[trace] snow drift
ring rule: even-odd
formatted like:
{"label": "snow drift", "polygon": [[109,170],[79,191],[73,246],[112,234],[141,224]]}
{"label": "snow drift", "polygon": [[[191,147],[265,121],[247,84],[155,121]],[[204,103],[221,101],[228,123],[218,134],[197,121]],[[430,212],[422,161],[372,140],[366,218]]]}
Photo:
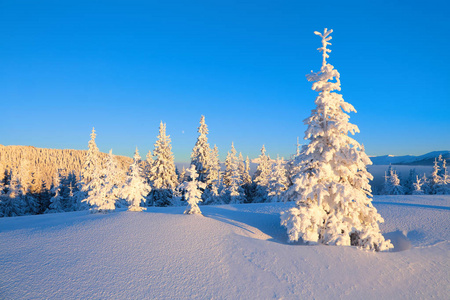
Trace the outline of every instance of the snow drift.
{"label": "snow drift", "polygon": [[118,211],[106,214],[92,214],[86,211],[7,218],[0,219],[0,267],[0,299],[142,299],[146,298],[171,299],[296,299],[303,298],[334,299],[338,298],[381,299],[447,298],[449,294],[449,264],[450,236],[449,223],[450,196],[376,196],[373,203],[386,220],[381,226],[382,233],[394,243],[394,252],[380,253],[361,251],[354,247],[308,246],[299,243],[288,245],[286,231],[280,225],[279,212],[291,207],[293,203],[225,205],[221,206],[202,206],[203,215],[183,215],[184,207],[150,208],[145,212]]}

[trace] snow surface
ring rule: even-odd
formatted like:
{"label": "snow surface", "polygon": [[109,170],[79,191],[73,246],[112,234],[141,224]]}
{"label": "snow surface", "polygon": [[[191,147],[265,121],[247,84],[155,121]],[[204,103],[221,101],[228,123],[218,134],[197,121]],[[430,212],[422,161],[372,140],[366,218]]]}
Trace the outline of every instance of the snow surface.
{"label": "snow surface", "polygon": [[291,207],[293,203],[248,204],[215,206],[202,206],[203,215],[183,215],[184,207],[150,208],[145,212],[118,211],[106,214],[91,214],[85,211],[78,212],[5,218],[0,219],[0,299],[247,299],[336,299],[343,298],[366,299],[447,299],[450,294],[450,229],[450,196],[375,196],[374,204],[386,222],[380,226],[383,234],[393,242],[395,247],[392,252],[379,253],[362,251],[352,247],[288,244],[285,228],[280,226],[279,212]]}

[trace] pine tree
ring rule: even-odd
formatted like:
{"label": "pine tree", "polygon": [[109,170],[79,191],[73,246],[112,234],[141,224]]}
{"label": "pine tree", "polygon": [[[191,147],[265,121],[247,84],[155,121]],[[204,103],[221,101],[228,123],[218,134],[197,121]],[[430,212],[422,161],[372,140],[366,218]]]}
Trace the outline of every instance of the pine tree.
{"label": "pine tree", "polygon": [[199,176],[197,173],[195,164],[191,164],[191,167],[187,171],[189,177],[189,181],[185,182],[181,185],[181,189],[184,190],[184,196],[187,202],[187,207],[184,214],[201,214],[201,211],[198,205],[198,203],[202,201],[202,190],[205,190],[206,184],[197,180]]}
{"label": "pine tree", "polygon": [[202,196],[204,204],[218,204],[222,203],[220,196],[222,189],[221,167],[219,157],[218,148],[215,144],[210,154],[209,163],[210,161],[210,168],[207,176],[206,185],[207,187],[205,191]]}
{"label": "pine tree", "polygon": [[155,206],[167,206],[172,204],[173,193],[178,184],[178,179],[175,170],[174,158],[172,153],[170,136],[166,134],[166,125],[161,122],[160,125],[158,139],[154,146],[153,156],[155,157],[151,173],[152,173],[151,181],[152,185],[152,190],[150,196],[150,203]]}
{"label": "pine tree", "polygon": [[225,196],[229,203],[242,203],[243,201],[241,194],[243,190],[239,187],[242,185],[242,181],[241,177],[239,173],[239,169],[238,159],[236,156],[236,151],[232,142],[231,149],[228,153],[225,162],[225,173],[223,177],[223,182],[225,186]]}
{"label": "pine tree", "polygon": [[198,127],[198,131],[199,135],[197,139],[196,143],[192,151],[191,158],[191,163],[195,166],[197,171],[199,175],[199,179],[198,180],[202,182],[206,182],[208,174],[210,167],[210,163],[209,161],[211,149],[208,143],[208,137],[207,139],[208,130],[207,126],[205,122],[205,118],[202,114],[200,121],[200,126]]}
{"label": "pine tree", "polygon": [[369,180],[373,177],[366,171],[366,165],[372,163],[364,151],[364,147],[348,135],[349,132],[353,134],[359,131],[358,127],[348,122],[349,116],[345,113],[356,112],[353,106],[343,100],[342,95],[335,92],[340,90],[340,75],[334,67],[326,62],[331,50],[327,49],[332,31],[325,29],[324,33],[314,32],[322,38],[322,47],[318,49],[323,52],[323,59],[321,71],[307,76],[309,81],[314,82],[312,88],[319,93],[315,101],[316,107],[304,122],[308,126],[304,137],[310,141],[302,153],[300,171],[294,180],[293,188],[301,191],[295,207],[281,214],[281,224],[287,228],[289,241],[293,242],[301,238],[306,242],[333,245],[352,245],[367,249],[379,251],[386,250],[393,247],[389,240],[385,241],[380,232],[379,225],[383,220],[371,202]]}
{"label": "pine tree", "polygon": [[248,156],[247,156],[245,161],[245,165],[244,170],[242,177],[243,183],[248,185],[252,184],[252,180],[250,174],[250,161]]}
{"label": "pine tree", "polygon": [[82,173],[81,171],[81,176],[83,184],[83,191],[88,191],[87,187],[90,182],[100,173],[99,170],[101,166],[100,161],[99,153],[100,153],[95,141],[96,135],[94,127],[91,134],[91,139],[88,144],[88,150],[84,159]]}
{"label": "pine tree", "polygon": [[129,170],[125,184],[122,189],[121,195],[129,204],[128,211],[141,211],[147,208],[141,207],[141,203],[145,203],[145,198],[151,190],[151,187],[147,183],[143,175],[143,171],[140,164],[141,157],[140,156],[137,147],[133,158],[133,162],[130,166]]}
{"label": "pine tree", "polygon": [[276,163],[273,166],[269,178],[268,191],[269,191],[268,195],[272,198],[272,202],[276,202],[281,201],[283,193],[287,190],[288,185],[288,181],[287,174],[284,164],[284,160],[277,157]]}
{"label": "pine tree", "polygon": [[16,171],[10,170],[10,180],[8,188],[6,195],[2,196],[0,210],[2,216],[7,217],[20,216],[26,214],[25,208],[25,204],[23,198],[22,189],[18,175]]}
{"label": "pine tree", "polygon": [[424,194],[424,190],[423,192],[422,187],[424,183],[423,178],[419,178],[417,174],[416,176],[416,180],[413,184],[414,190],[412,192],[413,195],[422,195]]}
{"label": "pine tree", "polygon": [[55,213],[64,212],[64,200],[62,195],[61,194],[62,185],[61,184],[61,177],[60,173],[56,182],[55,182],[53,187],[51,191],[50,191],[53,195],[50,199],[50,203],[49,208],[44,212],[47,213]]}
{"label": "pine tree", "polygon": [[264,202],[268,200],[268,189],[270,173],[272,168],[272,163],[270,157],[266,153],[264,144],[261,149],[261,153],[258,159],[259,163],[256,171],[254,177],[254,182],[257,186],[256,187],[255,195],[254,197],[256,202]]}
{"label": "pine tree", "polygon": [[404,185],[404,190],[405,194],[412,194],[415,189],[414,184],[416,182],[417,178],[416,170],[413,168],[414,169],[410,169],[408,178],[407,179]]}

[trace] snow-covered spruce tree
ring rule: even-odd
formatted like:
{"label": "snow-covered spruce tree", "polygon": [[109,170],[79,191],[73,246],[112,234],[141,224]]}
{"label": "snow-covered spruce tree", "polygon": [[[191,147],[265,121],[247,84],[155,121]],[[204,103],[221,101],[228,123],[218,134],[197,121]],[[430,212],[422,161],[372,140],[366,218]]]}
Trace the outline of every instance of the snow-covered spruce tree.
{"label": "snow-covered spruce tree", "polygon": [[276,163],[273,166],[269,178],[268,191],[269,191],[268,195],[272,198],[272,202],[279,202],[282,198],[283,193],[287,190],[288,184],[287,172],[286,172],[284,160],[277,157]]}
{"label": "snow-covered spruce tree", "polygon": [[255,194],[253,197],[255,202],[264,202],[268,201],[268,189],[270,173],[272,168],[272,162],[270,156],[266,155],[265,145],[263,145],[261,149],[261,153],[258,158],[259,162],[257,169],[254,175],[254,180],[253,180],[256,185]]}
{"label": "snow-covered spruce tree", "polygon": [[419,178],[417,174],[416,176],[416,180],[413,184],[414,190],[412,192],[413,195],[423,195],[424,193],[423,188],[422,190],[423,183],[424,185],[423,178]]}
{"label": "snow-covered spruce tree", "polygon": [[245,185],[249,185],[252,184],[252,180],[250,174],[250,161],[248,156],[247,155],[245,162],[245,166],[242,178],[243,182]]}
{"label": "snow-covered spruce tree", "polygon": [[234,147],[234,143],[231,144],[231,149],[228,153],[225,162],[225,173],[223,177],[223,183],[225,186],[224,192],[225,202],[235,204],[244,202],[243,201],[241,185],[242,185],[242,181],[241,177],[239,173],[239,166],[238,159],[236,156],[236,151]]}
{"label": "snow-covered spruce tree", "polygon": [[381,194],[386,195],[401,195],[405,194],[403,186],[400,184],[400,180],[396,171],[389,167],[388,171],[385,175],[385,179],[381,192]]}
{"label": "snow-covered spruce tree", "polygon": [[202,201],[202,190],[205,190],[206,184],[197,180],[199,176],[197,173],[195,165],[191,164],[190,168],[186,171],[189,178],[189,180],[181,184],[181,189],[184,190],[184,196],[187,202],[187,207],[183,214],[201,214],[201,211],[198,205],[198,203]]}
{"label": "snow-covered spruce tree", "polygon": [[413,167],[413,169],[410,169],[408,177],[404,184],[404,190],[405,194],[412,194],[415,189],[414,184],[416,182],[417,176],[416,171]]}
{"label": "snow-covered spruce tree", "polygon": [[198,127],[198,131],[199,135],[196,142],[191,154],[191,163],[195,166],[197,171],[199,175],[199,179],[198,180],[202,182],[206,182],[208,173],[210,168],[210,161],[209,163],[211,149],[208,143],[208,137],[207,139],[208,130],[207,126],[205,122],[205,118],[202,114],[200,121],[200,126]]}
{"label": "snow-covered spruce tree", "polygon": [[322,47],[318,50],[323,52],[323,60],[321,71],[307,76],[308,80],[314,82],[312,88],[319,93],[315,101],[316,107],[304,122],[308,127],[305,133],[305,137],[309,142],[302,152],[302,157],[299,174],[294,178],[293,188],[301,190],[295,207],[281,214],[281,224],[286,226],[290,242],[297,241],[300,237],[306,242],[333,245],[352,245],[367,249],[378,251],[387,250],[393,247],[389,240],[386,241],[380,232],[379,225],[383,220],[371,202],[369,180],[373,177],[366,171],[366,166],[371,163],[362,146],[347,134],[359,132],[358,126],[348,123],[349,116],[345,113],[357,111],[348,103],[344,102],[342,95],[335,92],[340,90],[339,72],[334,67],[326,62],[330,51],[327,47],[331,38],[330,34],[332,30],[325,29],[324,33],[314,32],[322,38]]}
{"label": "snow-covered spruce tree", "polygon": [[7,193],[1,197],[0,210],[0,215],[7,217],[20,216],[26,214],[25,203],[23,199],[22,189],[18,175],[16,171],[12,170],[10,172],[10,179]]}
{"label": "snow-covered spruce tree", "polygon": [[167,206],[172,204],[173,191],[174,191],[178,184],[178,179],[175,170],[174,157],[172,153],[170,136],[166,134],[166,125],[161,122],[160,125],[158,139],[154,145],[155,147],[152,155],[155,157],[151,173],[151,180],[152,190],[149,196],[149,205],[158,206]]}
{"label": "snow-covered spruce tree", "polygon": [[101,165],[100,160],[100,153],[95,141],[96,135],[94,127],[91,134],[91,139],[88,144],[88,150],[84,159],[83,166],[81,173],[82,182],[83,186],[83,191],[88,191],[87,185],[93,180],[96,175],[100,173],[99,170]]}
{"label": "snow-covered spruce tree", "polygon": [[204,204],[219,204],[222,202],[220,198],[220,194],[222,190],[221,175],[221,169],[218,148],[215,144],[210,154],[209,163],[210,161],[210,168],[207,176],[206,185],[207,187],[205,191],[202,196]]}
{"label": "snow-covered spruce tree", "polygon": [[129,205],[128,210],[131,211],[141,211],[147,209],[141,206],[145,201],[147,196],[151,190],[151,188],[146,181],[143,175],[143,171],[140,164],[141,158],[139,154],[137,147],[133,158],[133,162],[130,166],[126,181],[123,187],[122,186],[121,197],[127,201]]}
{"label": "snow-covered spruce tree", "polygon": [[57,179],[53,185],[51,192],[53,196],[50,199],[50,203],[49,208],[44,212],[47,213],[55,213],[64,212],[64,199],[62,195],[61,194],[62,185],[61,184],[61,175],[59,172]]}

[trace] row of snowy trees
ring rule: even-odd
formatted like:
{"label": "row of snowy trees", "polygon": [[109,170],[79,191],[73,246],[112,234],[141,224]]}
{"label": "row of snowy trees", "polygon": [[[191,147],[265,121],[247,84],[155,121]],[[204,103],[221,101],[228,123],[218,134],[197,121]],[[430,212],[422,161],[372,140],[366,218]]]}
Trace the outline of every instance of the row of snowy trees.
{"label": "row of snowy trees", "polygon": [[191,167],[194,167],[195,173],[190,169],[179,172],[175,167],[170,138],[166,133],[166,125],[161,122],[153,152],[149,151],[145,160],[142,160],[137,149],[127,172],[118,163],[118,157],[113,155],[111,150],[107,156],[100,152],[95,142],[96,134],[94,128],[82,164],[82,168],[79,174],[62,170],[58,171],[57,176],[53,176],[49,186],[43,179],[39,192],[33,191],[28,178],[30,173],[25,163],[19,163],[20,168],[16,168],[6,171],[0,183],[0,216],[12,216],[81,210],[89,208],[95,211],[104,211],[126,206],[133,210],[140,210],[147,206],[183,205],[191,198],[187,182],[193,181],[197,177],[202,204],[242,203],[280,201],[284,192],[289,186],[289,173],[285,168],[291,166],[278,157],[275,162],[267,155],[263,145],[259,159],[259,164],[253,178],[250,173],[250,161],[248,157],[244,160],[242,154],[238,155],[233,143],[222,168],[217,147],[210,148],[207,136],[209,130],[202,115],[198,129],[199,135],[191,156]]}
{"label": "row of snowy trees", "polygon": [[415,195],[434,194],[450,194],[450,178],[446,165],[446,161],[441,155],[435,160],[432,173],[428,177],[424,173],[421,177],[417,174],[415,169],[410,169],[409,175],[404,184],[402,184],[395,169],[390,166],[385,174],[385,180],[382,188],[379,194],[390,195],[400,195],[411,194]]}
{"label": "row of snowy trees", "polygon": [[[141,210],[150,205],[166,205],[185,200],[188,204],[185,214],[200,213],[198,202],[235,203],[263,201],[270,197],[295,201],[295,206],[281,214],[281,225],[286,227],[289,241],[294,242],[301,239],[305,242],[332,245],[357,246],[364,249],[379,251],[387,250],[393,247],[390,241],[384,239],[378,224],[384,221],[372,204],[369,180],[373,179],[365,167],[371,163],[361,144],[348,135],[359,132],[358,126],[350,123],[348,113],[356,111],[352,105],[344,101],[340,91],[340,74],[331,64],[327,63],[332,30],[325,29],[324,33],[314,32],[322,38],[322,66],[319,72],[307,75],[308,81],[313,82],[312,89],[319,93],[315,101],[316,107],[304,122],[308,126],[304,138],[310,142],[299,150],[291,161],[285,164],[279,158],[274,165],[262,147],[258,168],[252,180],[249,173],[249,160],[244,161],[242,155],[238,157],[233,143],[225,161],[225,169],[223,173],[219,164],[217,147],[210,149],[207,138],[208,130],[203,116],[200,121],[199,136],[193,150],[188,174],[176,174],[170,143],[170,137],[165,134],[165,125],[161,122],[159,134],[153,153],[148,153],[146,161],[141,161],[137,148],[124,184],[116,182],[114,157],[110,154],[104,167],[100,167],[98,149],[95,144],[95,133],[93,132],[76,193],[78,197],[70,190],[74,197],[89,205],[93,211],[105,211],[114,209],[118,204],[128,205],[129,210]],[[7,201],[13,199],[8,192]]]}

